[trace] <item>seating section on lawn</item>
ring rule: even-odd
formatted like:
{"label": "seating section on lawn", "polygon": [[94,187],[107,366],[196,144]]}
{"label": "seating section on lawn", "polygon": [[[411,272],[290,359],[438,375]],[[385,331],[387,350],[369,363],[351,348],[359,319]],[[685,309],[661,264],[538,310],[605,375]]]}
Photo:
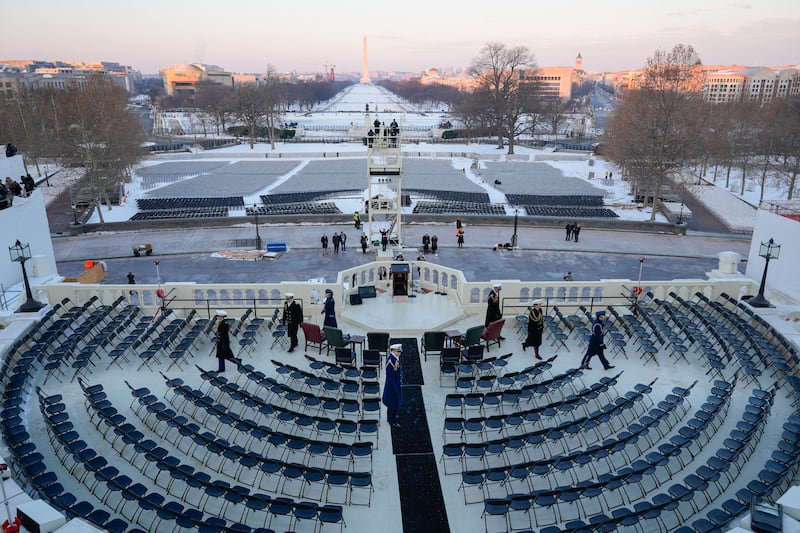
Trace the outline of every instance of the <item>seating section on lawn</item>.
{"label": "seating section on lawn", "polygon": [[134,221],[145,220],[172,219],[199,218],[218,218],[227,217],[229,213],[228,208],[218,207],[211,208],[180,209],[158,210],[138,212],[128,220]]}

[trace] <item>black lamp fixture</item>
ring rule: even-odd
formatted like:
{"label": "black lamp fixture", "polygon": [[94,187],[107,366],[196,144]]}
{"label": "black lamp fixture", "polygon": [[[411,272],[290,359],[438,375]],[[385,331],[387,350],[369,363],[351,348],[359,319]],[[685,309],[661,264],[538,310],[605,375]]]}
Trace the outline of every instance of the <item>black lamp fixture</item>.
{"label": "black lamp fixture", "polygon": [[519,210],[515,208],[514,217],[514,231],[512,237],[511,246],[514,248],[518,247],[517,246],[517,238],[518,220]]}
{"label": "black lamp fixture", "polygon": [[757,296],[746,301],[750,306],[760,308],[773,307],[771,303],[764,297],[764,293],[766,281],[769,262],[772,259],[778,259],[779,257],[781,245],[775,243],[773,238],[771,238],[766,242],[761,242],[759,253],[759,256],[765,259],[765,264],[759,291]]}
{"label": "black lamp fixture", "polygon": [[259,209],[257,204],[254,204],[253,211],[255,219],[256,241],[256,250],[262,250],[262,242],[261,237],[259,232],[258,211]]}
{"label": "black lamp fixture", "polygon": [[34,299],[31,290],[25,267],[25,262],[31,258],[30,246],[27,243],[23,245],[17,238],[15,245],[9,247],[10,260],[21,264],[27,300],[16,312],[37,312],[46,305]]}

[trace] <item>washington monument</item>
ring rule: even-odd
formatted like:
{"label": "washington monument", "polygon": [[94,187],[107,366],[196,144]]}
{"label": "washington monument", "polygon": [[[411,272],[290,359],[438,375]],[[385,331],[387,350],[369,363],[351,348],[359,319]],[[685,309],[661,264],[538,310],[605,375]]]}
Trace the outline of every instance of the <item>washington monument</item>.
{"label": "washington monument", "polygon": [[364,34],[363,41],[363,52],[362,73],[360,81],[362,83],[369,83],[371,82],[369,74],[368,65],[368,55],[367,38]]}

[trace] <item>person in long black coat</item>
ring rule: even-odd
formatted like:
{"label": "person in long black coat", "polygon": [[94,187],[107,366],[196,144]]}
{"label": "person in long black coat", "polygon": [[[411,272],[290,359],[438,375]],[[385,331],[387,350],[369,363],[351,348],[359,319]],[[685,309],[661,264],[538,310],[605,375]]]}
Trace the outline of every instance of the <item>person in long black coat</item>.
{"label": "person in long black coat", "polygon": [[282,316],[283,322],[287,327],[287,334],[290,340],[290,345],[288,352],[293,352],[295,347],[297,347],[299,343],[298,338],[298,329],[303,320],[302,308],[294,299],[294,294],[290,292],[286,292],[286,301],[284,305],[283,318]]}
{"label": "person in long black coat", "polygon": [[533,346],[536,359],[542,359],[539,353],[539,348],[542,343],[542,336],[544,328],[544,315],[541,308],[542,300],[535,300],[528,314],[528,319],[527,338],[522,344],[523,351],[529,346]]}
{"label": "person in long black coat", "polygon": [[330,289],[325,289],[325,296],[322,313],[324,316],[323,326],[328,326],[334,328],[338,328],[335,310],[335,302],[333,296],[333,291]]}
{"label": "person in long black coat", "polygon": [[236,360],[230,346],[230,326],[227,321],[227,312],[223,310],[216,310],[216,318],[218,323],[217,330],[216,356],[218,360],[218,372],[221,373],[225,372],[225,360],[235,362]]}
{"label": "person in long black coat", "polygon": [[485,319],[485,328],[491,323],[502,318],[502,312],[500,308],[500,292],[502,288],[502,284],[495,283],[492,290],[489,295],[487,301],[487,307]]}

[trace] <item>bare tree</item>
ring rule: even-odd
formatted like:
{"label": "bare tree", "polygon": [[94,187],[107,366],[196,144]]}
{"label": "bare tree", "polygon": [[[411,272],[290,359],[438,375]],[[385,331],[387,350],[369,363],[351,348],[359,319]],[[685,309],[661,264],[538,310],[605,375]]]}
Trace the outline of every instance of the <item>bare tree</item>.
{"label": "bare tree", "polygon": [[[666,181],[690,164],[697,152],[696,137],[699,131],[704,114],[700,112],[702,102],[698,89],[701,82],[699,57],[691,46],[677,45],[669,53],[659,49],[648,59],[639,88],[630,92],[617,109],[610,123],[608,132],[610,155],[615,162],[629,168],[634,168],[643,174],[649,192],[644,195],[645,199],[652,198],[654,203],[661,197]],[[650,220],[654,222],[657,210],[653,209]]]}
{"label": "bare tree", "polygon": [[778,139],[775,148],[775,153],[779,160],[778,171],[788,189],[787,199],[792,200],[794,195],[800,173],[800,97],[776,100],[776,121],[781,134]]}
{"label": "bare tree", "polygon": [[531,75],[527,81],[524,76],[535,69],[535,59],[527,47],[518,46],[509,48],[503,43],[491,42],[486,44],[472,61],[469,71],[471,76],[475,78],[478,88],[474,95],[484,98],[487,111],[484,116],[491,121],[498,139],[498,148],[502,149],[504,136],[508,138],[508,154],[514,154],[514,146],[517,135],[530,127],[523,119],[526,112],[530,110],[535,100],[535,91]]}
{"label": "bare tree", "polygon": [[258,135],[259,129],[263,126],[267,112],[266,94],[260,87],[250,84],[246,84],[237,86],[231,95],[230,100],[231,110],[235,120],[241,123],[246,127],[248,133],[250,149],[253,149]]}
{"label": "bare tree", "polygon": [[[82,168],[84,173],[83,184],[92,194],[94,205],[99,206],[103,200],[111,208],[108,192],[117,188],[130,178],[130,168],[140,160],[144,152],[142,145],[145,137],[142,128],[134,116],[127,111],[127,93],[108,78],[98,75],[91,77],[84,87],[74,86],[56,96],[62,99],[63,121],[59,123],[60,155],[65,164]],[[101,224],[103,221],[102,212],[98,209]]]}
{"label": "bare tree", "polygon": [[194,101],[196,108],[211,118],[215,126],[215,133],[218,134],[225,131],[225,125],[230,114],[230,102],[229,98],[233,90],[231,87],[212,82],[204,82],[197,85]]}

